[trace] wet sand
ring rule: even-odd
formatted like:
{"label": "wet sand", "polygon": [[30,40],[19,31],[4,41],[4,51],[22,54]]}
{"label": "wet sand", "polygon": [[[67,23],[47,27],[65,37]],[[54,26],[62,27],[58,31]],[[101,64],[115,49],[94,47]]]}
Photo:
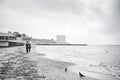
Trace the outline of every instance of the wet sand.
{"label": "wet sand", "polygon": [[[6,60],[10,58],[11,57],[15,57],[16,55],[16,60],[19,60],[19,58],[21,59],[23,58],[24,60],[24,58],[28,60],[25,60],[29,62],[24,63],[28,65],[27,63],[31,62],[36,64],[36,67],[35,67],[38,72],[38,75],[43,76],[44,76],[46,77],[42,79],[45,80],[100,80],[98,79],[97,79],[89,77],[85,76],[87,77],[80,78],[79,74],[76,73],[71,71],[69,68],[71,66],[75,65],[74,63],[59,61],[54,60],[45,58],[42,56],[45,56],[45,54],[41,54],[36,52],[36,51],[33,50],[29,53],[25,53],[25,51],[23,47],[19,47],[15,48],[10,48],[3,51],[2,52],[1,54],[0,52],[0,60],[3,61],[1,60]],[[66,72],[65,73],[65,68],[68,67],[68,71]],[[21,66],[20,64],[17,66]],[[23,63],[22,64],[25,62],[23,61],[22,61]],[[24,80],[23,78],[22,80]],[[13,60],[14,62],[14,59]]]}
{"label": "wet sand", "polygon": [[[37,68],[39,71],[39,73],[46,75],[48,79],[55,80],[100,80],[98,79],[97,79],[89,77],[85,76],[87,77],[80,78],[79,74],[76,73],[71,71],[69,68],[71,66],[76,65],[73,63],[66,62],[60,61],[56,61],[51,59],[43,58],[41,54],[40,56],[40,53],[31,53],[25,56],[29,57],[29,59],[34,61],[37,62],[38,66],[37,64]],[[65,68],[68,67],[68,71],[66,72],[65,73]]]}

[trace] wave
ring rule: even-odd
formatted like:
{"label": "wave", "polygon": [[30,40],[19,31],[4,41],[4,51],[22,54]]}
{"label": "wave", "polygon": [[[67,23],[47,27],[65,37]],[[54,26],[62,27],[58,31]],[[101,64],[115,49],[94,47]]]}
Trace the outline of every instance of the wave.
{"label": "wave", "polygon": [[111,75],[113,75],[119,79],[120,79],[120,64],[114,65],[116,64],[112,65],[114,64],[101,63],[98,65],[102,67],[111,73]]}

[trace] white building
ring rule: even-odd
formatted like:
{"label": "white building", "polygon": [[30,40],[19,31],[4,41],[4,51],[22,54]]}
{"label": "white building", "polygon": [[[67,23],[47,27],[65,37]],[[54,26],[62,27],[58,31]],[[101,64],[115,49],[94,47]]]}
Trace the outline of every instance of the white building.
{"label": "white building", "polygon": [[10,33],[1,33],[0,31],[0,47],[4,47],[11,46],[23,45],[23,43],[17,40],[16,36],[14,34]]}
{"label": "white building", "polygon": [[16,40],[16,37],[11,33],[0,33],[0,41],[12,40]]}
{"label": "white building", "polygon": [[56,40],[57,44],[65,44],[66,43],[66,39],[65,35],[57,35]]}

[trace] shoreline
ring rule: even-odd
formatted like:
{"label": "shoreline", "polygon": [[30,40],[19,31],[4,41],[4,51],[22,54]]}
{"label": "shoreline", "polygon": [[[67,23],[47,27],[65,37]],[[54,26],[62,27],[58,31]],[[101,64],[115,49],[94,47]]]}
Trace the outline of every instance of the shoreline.
{"label": "shoreline", "polygon": [[[59,80],[100,80],[100,79],[92,77],[88,77],[87,75],[82,72],[86,77],[82,78],[80,78],[78,72],[76,72],[70,67],[74,67],[76,64],[71,62],[61,61],[60,59],[60,61],[52,59],[46,57],[45,58],[46,54],[39,53],[35,51],[35,45],[34,47],[31,52],[31,53],[26,54],[25,52],[25,48],[21,47],[14,48],[8,49],[6,49],[11,51],[7,51],[7,54],[13,54],[17,55],[20,54],[24,54],[24,57],[28,57],[28,59],[37,63],[37,70],[39,71],[40,75],[42,74],[43,76],[43,74],[47,76],[47,78],[54,80],[58,79]],[[65,67],[69,68],[68,69],[68,71],[66,74],[64,70],[65,70]],[[1,54],[4,55],[6,54]]]}
{"label": "shoreline", "polygon": [[[82,68],[81,69],[80,68],[79,69],[77,68],[79,66],[76,63],[73,63],[74,65],[71,66],[68,66],[69,69],[71,70],[71,72],[73,72],[77,74],[79,73],[79,71],[86,75],[87,77],[89,77],[89,78],[97,79],[97,80],[106,80],[106,78],[110,80],[119,80],[119,78],[116,77],[115,75],[112,75],[112,74],[102,74],[102,73],[96,73],[97,72],[87,71],[87,70],[84,70]],[[44,58],[54,60],[56,61],[66,62],[61,60],[52,59],[49,57],[45,55],[44,55]],[[72,63],[72,62],[69,62]],[[77,67],[76,66],[77,66]],[[76,69],[77,69],[77,70]],[[97,76],[98,76],[98,77]]]}
{"label": "shoreline", "polygon": [[[84,74],[88,76],[102,80],[107,80],[105,79],[110,80],[120,80],[119,78],[118,78],[114,75],[110,74],[106,74],[98,73],[90,71],[84,70],[81,69],[80,71]],[[70,69],[74,72],[78,73],[77,69],[76,71],[76,66],[78,65],[72,65],[74,66],[70,66]]]}
{"label": "shoreline", "polygon": [[[87,76],[87,78],[91,78],[90,79],[91,80],[106,80],[106,78],[110,80],[119,80],[117,77],[111,74],[104,74],[100,73],[102,74],[98,73],[87,71],[80,69],[79,69],[75,67],[79,65],[75,64],[74,62],[73,65],[69,66],[67,66],[70,71],[78,75],[79,71],[80,72]],[[53,61],[61,62],[59,61],[64,62],[66,61],[64,61],[52,59],[46,56],[47,55],[42,56],[46,59],[55,60]],[[72,63],[71,61],[70,63]],[[90,80],[88,79],[86,79],[88,80]],[[69,62],[68,61],[68,63],[69,63]],[[76,70],[77,69],[79,70]],[[97,78],[97,76],[98,76],[98,77]],[[100,77],[101,77],[101,78],[100,79]]]}
{"label": "shoreline", "polygon": [[[32,64],[38,72],[38,75],[42,77],[43,75],[46,79],[43,80],[99,80],[94,78],[88,77],[80,78],[79,74],[76,73],[71,71],[69,68],[71,66],[75,65],[75,64],[70,62],[60,61],[55,60],[43,57],[44,55],[45,57],[45,54],[41,54],[36,52],[34,48],[36,47],[34,47],[30,53],[26,54],[25,52],[25,48],[23,47],[17,47],[15,48],[10,48],[4,49],[0,55],[0,59],[4,61],[4,60],[6,61],[11,58],[15,58],[11,60],[14,62],[15,60],[15,63],[17,59],[18,60],[17,62],[18,64],[12,65],[15,67],[19,66],[21,67],[23,66],[18,63],[20,62],[18,61],[23,62],[20,64],[25,64],[26,66],[24,67],[29,67],[31,64],[32,62]],[[68,71],[66,72],[65,73],[65,68],[68,67]],[[11,78],[13,79],[9,79],[12,80],[17,80],[15,79]],[[20,78],[24,78],[22,77],[17,77]],[[34,64],[36,64],[36,68],[35,66]],[[24,60],[22,61],[20,60]],[[18,65],[16,66],[14,65]],[[24,61],[25,60],[25,63]],[[32,67],[31,68],[32,70]]]}
{"label": "shoreline", "polygon": [[[80,69],[79,64],[78,64],[75,62],[75,65],[69,67],[73,67],[73,68],[71,68],[72,71],[77,73],[80,71],[84,74],[88,76],[90,75],[90,77],[97,78],[97,79],[106,80],[107,78],[108,80],[120,80],[120,79],[111,73],[110,74],[106,74],[106,72],[104,73],[104,71],[103,71],[103,73],[100,73],[100,72],[88,71],[88,70],[85,70],[84,69],[82,70],[82,68]],[[59,58],[58,56],[56,57],[56,53],[55,56],[54,56],[54,54],[51,53],[52,55],[49,56],[49,52],[46,51],[46,52],[43,51],[44,53],[46,53],[46,56],[44,56],[46,58],[52,59],[57,61],[66,61],[66,62],[71,62],[71,61],[65,59],[65,60],[63,59],[63,60],[60,59]],[[40,51],[38,50],[39,53]],[[53,55],[54,57],[51,56]],[[77,66],[77,68],[75,66]],[[72,62],[74,63],[73,61]],[[88,74],[90,74],[88,75]],[[44,50],[44,49],[43,49]],[[56,57],[56,58],[55,57]],[[79,68],[78,68],[79,67]],[[104,69],[103,69],[104,70]]]}
{"label": "shoreline", "polygon": [[[32,60],[38,63],[38,70],[41,72],[40,68],[45,68],[42,66],[48,67],[46,68],[53,71],[51,72],[52,71],[49,72],[48,70],[46,74],[46,71],[44,74],[48,75],[49,74],[50,75],[52,73],[53,74],[52,77],[54,76],[55,77],[57,73],[57,77],[58,75],[62,77],[60,78],[64,78],[65,79],[64,80],[99,80],[101,79],[98,79],[86,76],[87,77],[81,78],[80,79],[79,74],[73,71],[68,67],[71,67],[75,65],[75,64],[70,62],[60,61],[55,60],[44,57],[46,55],[41,54],[41,56],[40,53],[35,53],[38,54],[31,57],[30,60]],[[68,72],[67,73],[64,71],[66,67],[68,68]],[[36,56],[38,55],[39,55],[40,56]],[[62,80],[64,79],[60,79],[61,80]],[[30,54],[32,54],[31,52]],[[28,56],[30,57],[30,55]]]}

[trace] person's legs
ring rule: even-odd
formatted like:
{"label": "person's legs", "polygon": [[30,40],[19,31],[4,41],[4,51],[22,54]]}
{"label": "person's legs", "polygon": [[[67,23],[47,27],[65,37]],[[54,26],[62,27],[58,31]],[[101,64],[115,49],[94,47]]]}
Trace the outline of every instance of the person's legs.
{"label": "person's legs", "polygon": [[28,53],[28,48],[26,46],[26,53]]}
{"label": "person's legs", "polygon": [[30,53],[31,49],[29,46],[29,51]]}

